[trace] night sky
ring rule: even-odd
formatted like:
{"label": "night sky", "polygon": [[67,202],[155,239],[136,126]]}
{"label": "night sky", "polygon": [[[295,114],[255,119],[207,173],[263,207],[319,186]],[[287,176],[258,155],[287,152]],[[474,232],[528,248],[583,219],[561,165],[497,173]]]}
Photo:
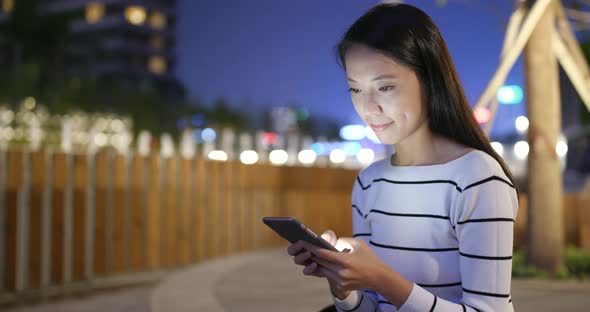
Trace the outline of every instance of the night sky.
{"label": "night sky", "polygon": [[[271,107],[297,104],[307,108],[311,116],[319,120],[334,120],[341,124],[360,123],[351,103],[343,69],[339,65],[334,53],[335,44],[354,20],[380,1],[370,0],[306,0],[288,1],[266,0],[220,0],[216,1],[194,0],[178,0],[177,75],[189,90],[192,99],[210,105],[219,97],[224,97],[237,110],[263,112]],[[435,0],[404,1],[419,7],[431,16],[441,31],[448,45],[469,101],[474,106],[498,66],[506,23],[511,13],[514,0],[497,1],[485,0],[480,1],[452,0],[444,7],[437,6]],[[514,133],[514,119],[525,112],[524,102],[517,105],[501,105],[491,137]],[[505,83],[523,86],[522,63],[520,57]]]}

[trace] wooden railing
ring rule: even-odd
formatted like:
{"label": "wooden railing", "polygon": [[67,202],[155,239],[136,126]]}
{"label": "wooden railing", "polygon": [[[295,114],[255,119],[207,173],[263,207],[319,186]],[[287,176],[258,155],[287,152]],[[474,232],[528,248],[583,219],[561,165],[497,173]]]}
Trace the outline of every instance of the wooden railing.
{"label": "wooden railing", "polygon": [[[356,175],[356,170],[331,168],[275,166],[268,164],[245,165],[238,162],[217,162],[200,158],[124,155],[106,152],[95,154],[69,154],[48,151],[0,150],[0,302],[41,295],[65,293],[72,290],[130,283],[151,279],[156,280],[168,271],[213,258],[285,244],[261,222],[262,216],[295,216],[317,231],[332,229],[341,236],[351,236],[351,217],[350,194]],[[589,229],[589,205],[578,193],[565,196],[566,236],[569,242],[580,244]],[[523,246],[526,230],[526,195],[522,194],[519,216],[515,226],[515,246]]]}
{"label": "wooden railing", "polygon": [[263,216],[296,216],[315,229],[331,228],[345,235],[350,235],[350,193],[356,173],[350,169],[286,167],[268,165],[246,165],[236,162],[218,162],[197,158],[192,159],[131,156],[103,153],[91,155],[19,151],[0,151],[0,294],[7,300],[19,295],[57,293],[78,287],[135,281],[133,276],[146,277],[146,273],[158,273],[212,258],[274,246],[283,242],[261,222]]}

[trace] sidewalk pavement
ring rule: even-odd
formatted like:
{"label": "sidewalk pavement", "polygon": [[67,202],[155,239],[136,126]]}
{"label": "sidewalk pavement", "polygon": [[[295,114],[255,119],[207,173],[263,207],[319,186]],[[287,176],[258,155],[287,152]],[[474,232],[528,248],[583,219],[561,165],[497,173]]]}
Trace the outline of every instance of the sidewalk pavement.
{"label": "sidewalk pavement", "polygon": [[[284,247],[213,260],[173,273],[153,287],[149,286],[120,289],[67,299],[14,307],[0,307],[1,311],[14,312],[133,312],[138,311],[165,312],[204,311],[208,312],[225,311],[238,311],[242,312],[257,311],[318,311],[331,304],[327,283],[321,279],[303,276],[299,267],[293,264]],[[559,311],[563,312],[588,310],[590,306],[590,282],[542,280],[531,280],[513,279],[512,292],[515,311]]]}
{"label": "sidewalk pavement", "polygon": [[[331,304],[327,283],[322,279],[303,276],[300,267],[293,264],[292,259],[286,252],[286,248],[268,250],[256,253],[216,260],[199,265],[168,277],[155,288],[152,297],[151,306],[153,312],[178,311],[286,311],[318,311]],[[575,281],[533,280],[513,279],[512,294],[515,311],[558,311],[562,312],[588,310],[590,306],[590,281]]]}

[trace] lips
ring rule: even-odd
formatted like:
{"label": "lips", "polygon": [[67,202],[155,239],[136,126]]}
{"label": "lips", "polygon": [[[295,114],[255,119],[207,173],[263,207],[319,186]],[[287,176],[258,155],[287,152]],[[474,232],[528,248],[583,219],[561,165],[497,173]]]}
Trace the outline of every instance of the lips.
{"label": "lips", "polygon": [[393,123],[393,121],[392,121],[388,123],[384,123],[376,124],[370,123],[370,127],[376,132],[384,131],[386,129],[390,127]]}

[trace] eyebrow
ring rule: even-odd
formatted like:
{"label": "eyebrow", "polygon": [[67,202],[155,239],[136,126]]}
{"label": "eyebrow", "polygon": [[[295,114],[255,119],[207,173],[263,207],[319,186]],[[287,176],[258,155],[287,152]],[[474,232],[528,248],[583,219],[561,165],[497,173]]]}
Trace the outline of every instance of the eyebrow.
{"label": "eyebrow", "polygon": [[[381,75],[374,78],[371,80],[373,81],[385,79],[393,79],[397,78],[396,76],[387,74],[383,74],[385,75]],[[347,77],[347,80],[351,82],[356,82],[356,81],[349,77]]]}

